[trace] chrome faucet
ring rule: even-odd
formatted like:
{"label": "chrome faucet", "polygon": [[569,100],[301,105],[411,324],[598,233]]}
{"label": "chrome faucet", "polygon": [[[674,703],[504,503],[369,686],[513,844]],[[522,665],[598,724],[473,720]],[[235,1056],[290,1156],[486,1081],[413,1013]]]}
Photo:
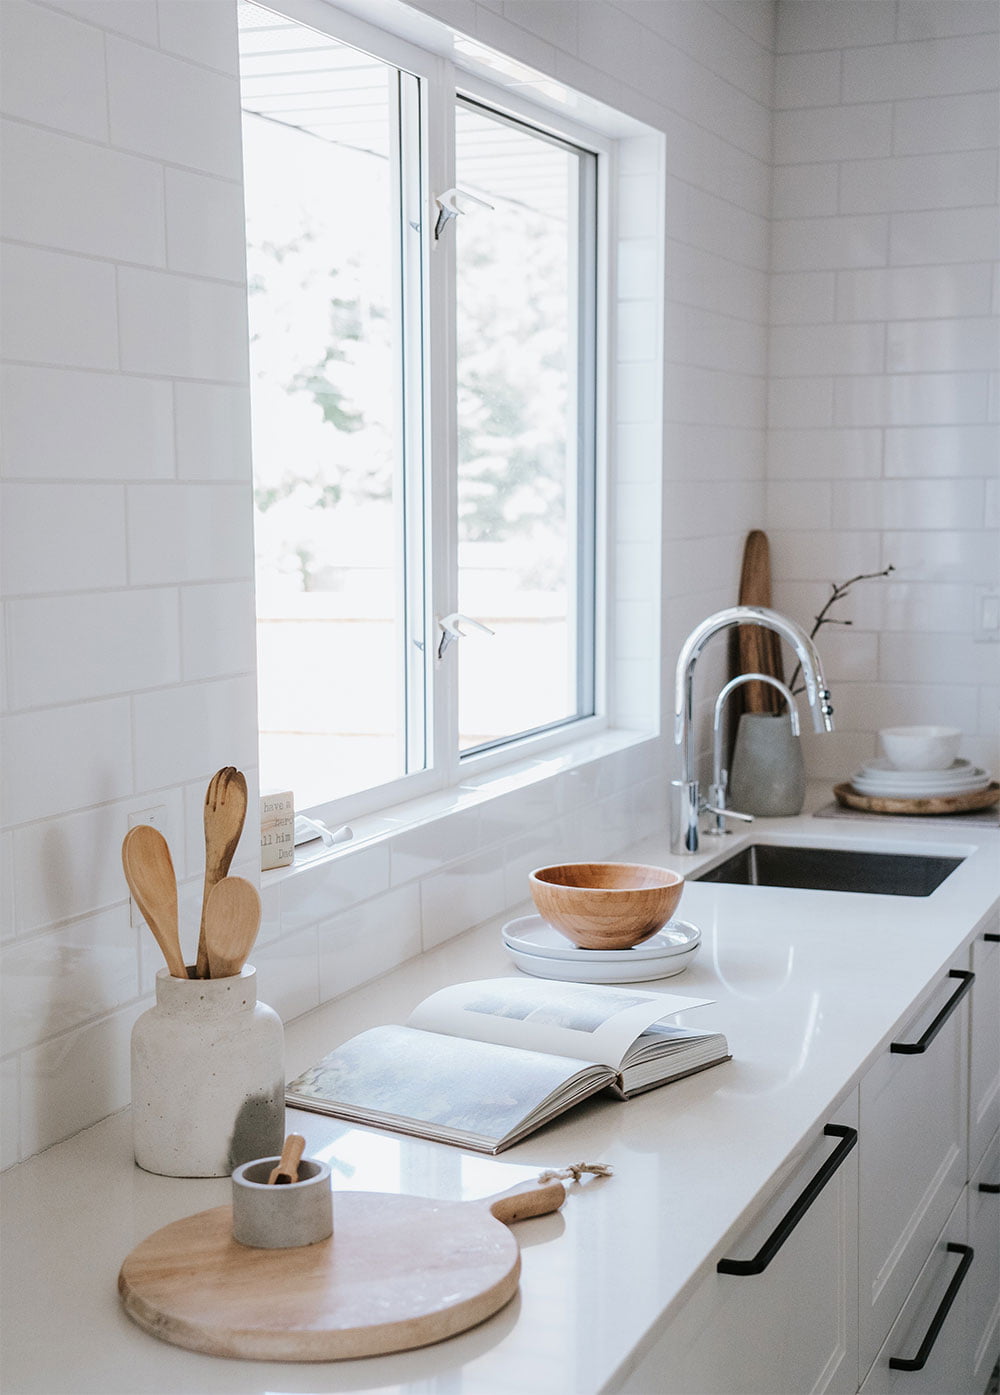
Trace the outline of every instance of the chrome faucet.
{"label": "chrome faucet", "polygon": [[791,645],[801,666],[806,692],[816,731],[833,731],[832,710],[818,654],[809,636],[793,621],[770,609],[751,606],[733,606],[710,615],[692,631],[682,645],[677,661],[675,681],[674,744],[681,748],[682,778],[672,782],[678,807],[673,811],[672,850],[678,853],[694,853],[699,848],[699,816],[708,805],[702,802],[695,767],[693,724],[693,681],[696,662],[708,640],[722,630],[752,623],[774,631]]}
{"label": "chrome faucet", "polygon": [[799,719],[794,697],[789,687],[780,680],[772,676],[757,672],[739,674],[724,686],[716,699],[713,722],[713,776],[705,809],[715,815],[714,825],[706,829],[709,834],[720,836],[729,832],[725,825],[727,819],[736,819],[751,823],[754,816],[729,809],[726,805],[728,773],[723,767],[722,717],[727,698],[738,687],[753,681],[762,682],[773,687],[785,697],[788,706],[792,735],[798,737],[800,730]]}

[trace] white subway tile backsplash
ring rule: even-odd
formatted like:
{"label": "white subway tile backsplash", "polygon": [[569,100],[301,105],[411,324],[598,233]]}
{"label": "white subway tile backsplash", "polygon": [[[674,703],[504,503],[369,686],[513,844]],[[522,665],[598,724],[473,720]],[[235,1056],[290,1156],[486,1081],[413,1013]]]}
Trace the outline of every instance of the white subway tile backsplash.
{"label": "white subway tile backsplash", "polygon": [[929,644],[923,632],[911,631],[888,631],[879,636],[878,679],[884,682],[914,684],[940,684],[953,681],[956,675],[962,675],[963,680],[973,685],[989,685],[996,677],[997,652],[995,646],[975,643],[971,633],[935,633],[933,644]]}
{"label": "white subway tile backsplash", "polygon": [[834,385],[834,420],[837,425],[869,425],[908,426],[982,422],[986,420],[988,393],[987,374],[914,373],[837,379]]}
{"label": "white subway tile backsplash", "polygon": [[832,485],[828,482],[816,482],[777,481],[767,483],[765,491],[765,514],[770,528],[777,530],[788,529],[825,529],[832,526]]}
{"label": "white subway tile backsplash", "polygon": [[889,218],[884,215],[870,215],[791,219],[775,222],[772,231],[772,264],[783,271],[817,271],[882,266],[887,265],[889,242]]}
{"label": "white subway tile backsplash", "polygon": [[884,365],[884,330],[882,325],[873,323],[842,323],[826,325],[800,326],[776,326],[770,331],[770,373],[783,377],[797,376],[814,377],[852,373],[879,373]]}
{"label": "white subway tile backsplash", "polygon": [[124,494],[120,485],[10,482],[2,486],[4,507],[1,522],[3,545],[0,570],[4,594],[10,596],[122,586],[126,579]]}
{"label": "white subway tile backsplash", "polygon": [[933,38],[970,33],[985,34],[996,33],[998,26],[998,12],[995,0],[963,0],[960,5],[947,0],[898,0],[896,39],[903,40]]}
{"label": "white subway tile backsplash", "polygon": [[892,556],[901,576],[919,580],[937,580],[951,582],[980,582],[1000,581],[1000,552],[996,545],[996,538],[986,528],[968,531],[952,530],[909,532],[889,532],[884,535],[883,548],[885,554]]}
{"label": "white subway tile backsplash", "polygon": [[769,427],[804,429],[833,425],[834,382],[830,377],[784,379],[771,377],[768,383],[768,398],[767,419]]}
{"label": "white subway tile backsplash", "polygon": [[870,101],[862,105],[817,107],[774,113],[774,159],[777,165],[871,158],[890,155],[892,132],[892,107],[886,101]]}
{"label": "white subway tile backsplash", "polygon": [[894,104],[893,154],[904,155],[946,151],[963,152],[996,148],[1000,119],[995,93],[984,92],[958,96],[924,97]]}
{"label": "white subway tile backsplash", "polygon": [[319,1006],[319,962],[318,929],[314,924],[307,929],[268,943],[255,945],[250,959],[257,971],[257,999],[271,1007],[286,1021]]}
{"label": "white subway tile backsplash", "polygon": [[[118,37],[107,37],[107,78],[111,141],[116,146],[160,160],[234,180],[240,180],[242,164],[240,115],[236,77],[220,74]],[[170,93],[170,101],[149,101],[150,92]]]}
{"label": "white subway tile backsplash", "polygon": [[87,141],[7,120],[0,127],[6,236],[66,251],[157,266],[164,265],[163,198],[163,174],[158,165]]}
{"label": "white subway tile backsplash", "polygon": [[981,150],[846,161],[840,164],[840,212],[847,214],[925,210],[928,200],[928,189],[933,189],[934,204],[940,209],[987,205],[996,202],[997,175],[996,148],[992,151]]}
{"label": "white subway tile backsplash", "polygon": [[886,531],[911,529],[948,530],[976,529],[982,519],[983,491],[980,480],[900,480],[833,482],[833,527],[842,529],[867,528]]}
{"label": "white subway tile backsplash", "polygon": [[238,70],[238,39],[236,10],[225,0],[157,0],[159,39],[161,49],[234,75]]}
{"label": "white subway tile backsplash", "polygon": [[181,671],[184,682],[254,671],[256,659],[255,646],[255,611],[252,583],[242,581],[182,587],[180,593]]}
{"label": "white subway tile backsplash", "polygon": [[991,268],[987,263],[937,266],[916,266],[839,272],[836,276],[836,318],[842,320],[896,320],[952,318],[958,316],[987,315],[990,311]]}
{"label": "white subway tile backsplash", "polygon": [[924,211],[895,213],[891,216],[888,263],[894,266],[903,266],[993,261],[1000,253],[1000,219],[994,204],[987,202],[983,207],[934,209]]}
{"label": "white subway tile backsplash", "polygon": [[824,428],[809,430],[771,430],[768,446],[768,480],[797,479],[875,478],[882,473],[882,432],[876,429],[837,429]]}
{"label": "white subway tile backsplash", "polygon": [[167,263],[171,270],[202,276],[233,280],[245,280],[240,274],[245,258],[245,217],[242,191],[239,184],[185,170],[165,168]]}
{"label": "white subway tile backsplash", "polygon": [[805,218],[835,215],[838,211],[839,167],[835,162],[775,166],[773,174],[772,210],[774,219]]}
{"label": "white subway tile backsplash", "polygon": [[246,291],[240,286],[123,266],[118,268],[118,286],[122,369],[132,373],[245,382],[248,375],[246,309]]}
{"label": "white subway tile backsplash", "polygon": [[[0,788],[1,823],[17,825],[90,807],[98,803],[129,797],[133,789],[129,699],[118,698],[14,715],[7,717],[4,779]],[[46,755],[44,771],[38,766],[41,751]]]}
{"label": "white subway tile backsplash", "polygon": [[122,906],[60,929],[19,941],[3,950],[0,977],[2,1040],[2,1054],[31,1046],[136,999],[138,987],[137,933],[130,927],[128,913]]}
{"label": "white subway tile backsplash", "polygon": [[320,924],[318,934],[319,956],[319,993],[321,1003],[335,998],[384,973],[421,952],[420,901],[417,885],[408,885],[371,899]]}
{"label": "white subway tile backsplash", "polygon": [[235,387],[211,383],[177,382],[174,386],[174,428],[176,436],[177,474],[182,479],[246,481],[250,476],[251,460],[249,388],[245,386]]}
{"label": "white subway tile backsplash", "polygon": [[895,34],[895,13],[893,4],[884,0],[837,0],[836,4],[817,5],[811,0],[787,0],[778,7],[776,47],[779,54],[828,49],[838,49],[856,45],[882,45],[892,40]]}
{"label": "white subway tile backsplash", "polygon": [[0,370],[0,406],[4,420],[5,467],[8,478],[84,481],[168,478],[174,473],[172,393],[169,382],[107,373],[40,367],[9,365]]}
{"label": "white subway tile backsplash", "polygon": [[420,883],[422,942],[424,950],[429,949],[500,913],[506,904],[503,862],[491,850],[452,864],[439,872],[423,877]]}
{"label": "white subway tile backsplash", "polygon": [[1000,326],[995,319],[982,317],[974,319],[945,319],[910,321],[899,320],[887,327],[886,366],[891,372],[988,371],[1000,365]]}
{"label": "white subway tile backsplash", "polygon": [[155,589],[74,594],[10,602],[9,649],[12,672],[10,700],[15,708],[47,706],[136,691],[178,681],[180,676],[178,598],[175,589]]}
{"label": "white subway tile backsplash", "polygon": [[986,422],[980,425],[954,425],[893,428],[885,432],[885,475],[890,476],[921,477],[926,476],[974,476],[995,477],[1000,459],[1000,427]]}
{"label": "white subway tile backsplash", "polygon": [[975,34],[870,47],[846,47],[843,53],[842,100],[846,103],[863,103],[986,91],[996,88],[998,45]]}
{"label": "white subway tile backsplash", "polygon": [[6,0],[0,10],[0,108],[9,115],[94,140],[107,140],[108,128],[105,88],[104,39],[100,31],[28,0]]}
{"label": "white subway tile backsplash", "polygon": [[779,109],[835,105],[839,101],[841,60],[839,49],[786,55],[777,66],[775,77],[775,107]]}
{"label": "white subway tile backsplash", "polygon": [[252,540],[250,535],[251,501],[248,484],[208,483],[149,483],[127,487],[129,556],[129,577],[133,585],[143,586],[198,581],[247,580],[253,576]]}
{"label": "white subway tile backsplash", "polygon": [[837,279],[835,272],[792,272],[772,274],[770,293],[770,324],[775,325],[803,323],[816,324],[833,320]]}
{"label": "white subway tile backsplash", "polygon": [[[212,772],[230,764],[242,769],[255,764],[257,744],[256,695],[254,678],[236,678],[136,694],[132,704],[136,788],[150,790],[173,787],[180,782],[208,779]],[[164,733],[170,733],[170,742],[164,740]]]}
{"label": "white subway tile backsplash", "polygon": [[0,326],[0,353],[10,359],[108,370],[118,368],[118,335],[116,313],[115,270],[111,264],[11,243],[4,245],[0,257],[0,293],[5,311]]}

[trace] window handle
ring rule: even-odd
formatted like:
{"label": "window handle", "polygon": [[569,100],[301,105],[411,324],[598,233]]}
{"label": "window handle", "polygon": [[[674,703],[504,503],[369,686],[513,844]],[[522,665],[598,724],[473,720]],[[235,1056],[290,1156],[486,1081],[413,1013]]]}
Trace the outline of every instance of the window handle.
{"label": "window handle", "polygon": [[453,612],[438,620],[441,636],[437,651],[437,657],[440,661],[449,647],[460,638],[465,637],[465,633],[460,627],[462,623],[466,624],[488,635],[494,635],[494,631],[489,627],[475,619],[459,612]]}
{"label": "window handle", "polygon": [[452,187],[435,197],[435,202],[439,210],[434,230],[434,241],[439,240],[446,225],[460,215],[473,210],[460,206],[463,201],[490,211],[494,211],[494,205],[464,189]]}

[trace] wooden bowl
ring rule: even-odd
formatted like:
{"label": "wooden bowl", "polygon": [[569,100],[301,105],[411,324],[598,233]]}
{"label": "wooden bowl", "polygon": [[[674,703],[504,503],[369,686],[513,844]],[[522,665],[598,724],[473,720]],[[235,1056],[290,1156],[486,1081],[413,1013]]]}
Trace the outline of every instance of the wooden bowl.
{"label": "wooden bowl", "polygon": [[681,898],[684,882],[682,874],[660,867],[627,863],[573,863],[538,868],[529,875],[530,892],[540,916],[582,949],[616,949],[633,947],[652,936],[670,920]]}

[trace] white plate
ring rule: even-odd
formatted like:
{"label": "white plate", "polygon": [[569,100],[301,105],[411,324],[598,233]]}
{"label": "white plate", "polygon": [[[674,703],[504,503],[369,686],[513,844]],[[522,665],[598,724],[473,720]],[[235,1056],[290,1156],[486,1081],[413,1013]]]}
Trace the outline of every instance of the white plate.
{"label": "white plate", "polygon": [[659,960],[687,952],[700,941],[701,933],[698,928],[684,921],[672,920],[653,936],[635,947],[612,950],[582,950],[537,914],[510,921],[501,929],[504,942],[511,951],[567,961],[576,961],[584,957],[590,962],[613,963],[631,963],[637,960]]}
{"label": "white plate", "polygon": [[953,780],[986,774],[981,768],[972,766],[968,760],[962,759],[955,760],[950,767],[938,770],[911,770],[897,769],[886,759],[876,759],[865,764],[858,770],[857,777],[874,780],[888,779],[901,784],[927,784],[948,783]]}
{"label": "white plate", "polygon": [[517,967],[532,976],[569,982],[608,984],[655,980],[680,974],[687,968],[698,952],[699,946],[696,942],[686,951],[663,958],[650,960],[634,959],[623,962],[595,961],[593,952],[584,960],[556,959],[541,955],[523,953],[507,943],[506,948]]}
{"label": "white plate", "polygon": [[976,791],[987,787],[990,782],[990,776],[986,773],[965,778],[966,779],[945,783],[925,784],[915,783],[909,784],[892,781],[887,778],[882,779],[864,778],[857,774],[852,780],[852,785],[860,793],[876,796],[925,798],[932,797],[946,797]]}

